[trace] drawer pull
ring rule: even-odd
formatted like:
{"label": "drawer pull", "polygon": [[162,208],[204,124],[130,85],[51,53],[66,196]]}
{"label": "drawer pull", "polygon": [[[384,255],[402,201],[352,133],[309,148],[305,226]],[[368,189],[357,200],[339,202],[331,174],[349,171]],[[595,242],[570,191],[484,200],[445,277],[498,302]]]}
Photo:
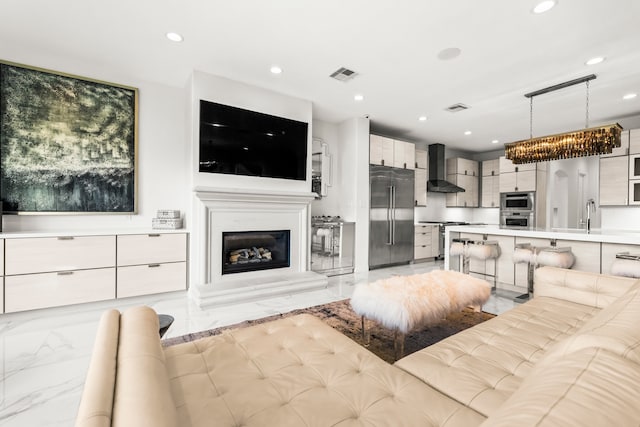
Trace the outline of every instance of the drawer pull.
{"label": "drawer pull", "polygon": [[148,267],[151,268],[156,268],[160,267],[160,264],[149,264]]}
{"label": "drawer pull", "polygon": [[72,240],[75,238],[72,236],[60,236],[56,238],[59,240]]}
{"label": "drawer pull", "polygon": [[57,275],[62,276],[64,276],[73,275],[73,271],[61,271],[63,272],[58,272]]}
{"label": "drawer pull", "polygon": [[155,234],[148,234],[148,237],[160,237],[160,234],[159,234],[153,233]]}

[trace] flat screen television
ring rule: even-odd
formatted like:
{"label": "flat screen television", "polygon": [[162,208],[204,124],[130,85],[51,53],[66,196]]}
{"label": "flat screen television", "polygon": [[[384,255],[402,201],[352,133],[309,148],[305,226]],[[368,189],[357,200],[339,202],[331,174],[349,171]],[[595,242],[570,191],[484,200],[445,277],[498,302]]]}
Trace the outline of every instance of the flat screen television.
{"label": "flat screen television", "polygon": [[199,172],[242,175],[299,180],[306,180],[308,123],[201,100],[200,105]]}

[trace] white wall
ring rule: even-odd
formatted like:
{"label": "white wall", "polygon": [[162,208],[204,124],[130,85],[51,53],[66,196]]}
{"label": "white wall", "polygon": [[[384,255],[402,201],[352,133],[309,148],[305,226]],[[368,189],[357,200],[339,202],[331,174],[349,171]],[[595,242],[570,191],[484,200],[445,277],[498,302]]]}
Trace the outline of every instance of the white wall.
{"label": "white wall", "polygon": [[601,228],[608,230],[617,230],[640,231],[640,206],[630,206],[626,207],[600,207],[601,215]]}
{"label": "white wall", "polygon": [[[225,188],[233,188],[241,190],[275,190],[285,192],[311,192],[311,146],[313,130],[312,125],[312,102],[292,97],[286,95],[198,71],[194,71],[191,81],[191,99],[192,157],[192,174],[194,187]],[[272,115],[309,123],[307,146],[307,175],[306,180],[289,180],[283,179],[198,172],[199,118],[199,100],[205,100]]]}
{"label": "white wall", "polygon": [[179,209],[184,212],[188,209],[189,195],[186,190],[188,179],[188,169],[185,113],[187,92],[185,88],[172,87],[138,79],[131,75],[124,75],[104,65],[81,61],[76,58],[50,57],[47,53],[22,49],[13,55],[3,52],[3,59],[37,67],[45,68],[99,80],[135,87],[139,88],[139,132],[137,170],[137,215],[118,214],[30,215],[3,215],[3,231],[68,231],[97,229],[150,228],[152,219],[158,209]]}

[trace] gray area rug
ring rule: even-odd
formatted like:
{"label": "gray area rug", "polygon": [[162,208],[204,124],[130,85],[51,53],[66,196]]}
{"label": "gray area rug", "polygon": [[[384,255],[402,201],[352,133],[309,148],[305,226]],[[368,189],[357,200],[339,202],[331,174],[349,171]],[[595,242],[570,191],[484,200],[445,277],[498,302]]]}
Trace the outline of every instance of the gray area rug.
{"label": "gray area rug", "polygon": [[[303,313],[307,313],[318,317],[330,326],[347,336],[361,345],[363,345],[360,316],[353,312],[348,299],[289,312],[218,328],[166,339],[161,342],[165,347],[220,334],[226,330],[246,327]],[[493,314],[482,312],[473,312],[470,308],[463,311],[451,314],[439,324],[406,335],[404,351],[405,356],[435,343],[458,332],[495,317]],[[367,322],[371,337],[370,344],[367,348],[379,357],[390,363],[394,363],[394,335],[393,331],[371,322]]]}

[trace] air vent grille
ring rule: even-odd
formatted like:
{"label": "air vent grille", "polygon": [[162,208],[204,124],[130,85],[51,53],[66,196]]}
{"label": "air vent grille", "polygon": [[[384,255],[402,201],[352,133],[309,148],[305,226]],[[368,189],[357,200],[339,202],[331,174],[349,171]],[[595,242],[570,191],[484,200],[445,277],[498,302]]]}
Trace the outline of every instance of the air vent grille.
{"label": "air vent grille", "polygon": [[346,68],[345,67],[341,67],[330,75],[330,77],[343,82],[346,82],[352,79],[358,75],[359,74],[354,71]]}
{"label": "air vent grille", "polygon": [[454,104],[446,108],[446,111],[452,112],[453,113],[465,110],[470,108],[470,107],[466,105],[461,103],[456,103],[458,104]]}

